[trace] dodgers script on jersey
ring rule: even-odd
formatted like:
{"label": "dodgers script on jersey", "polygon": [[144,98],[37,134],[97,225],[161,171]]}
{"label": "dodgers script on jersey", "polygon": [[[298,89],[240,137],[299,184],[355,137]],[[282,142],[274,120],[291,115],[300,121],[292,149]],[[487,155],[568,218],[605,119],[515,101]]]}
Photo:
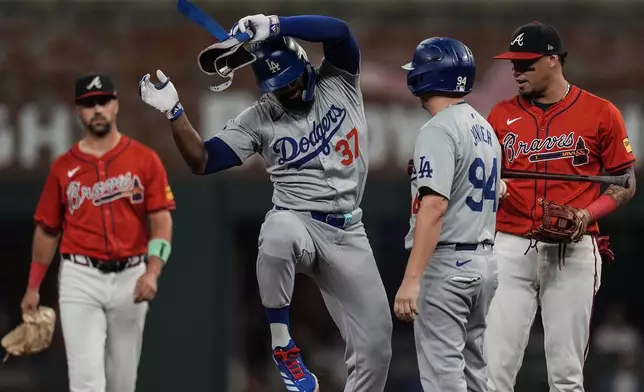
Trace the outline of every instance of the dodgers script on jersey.
{"label": "dodgers script on jersey", "polygon": [[271,95],[267,95],[232,120],[216,135],[231,147],[243,162],[254,153],[259,153],[265,160],[268,172],[274,185],[273,202],[276,206],[296,210],[306,210],[338,213],[351,212],[359,208],[363,193],[368,169],[367,144],[367,128],[361,92],[359,88],[359,76],[352,75],[323,60],[318,70],[313,107],[307,114],[298,115],[282,110]]}
{"label": "dodgers script on jersey", "polygon": [[423,126],[416,140],[411,178],[412,206],[410,221],[410,230],[405,239],[405,245],[408,250],[412,248],[416,216],[420,206],[418,191],[420,187],[427,187],[448,199],[449,203],[443,222],[439,243],[470,243],[493,242],[495,233],[495,223],[500,185],[501,157],[501,147],[496,135],[486,120],[467,103],[463,102],[444,109],[438,113]]}

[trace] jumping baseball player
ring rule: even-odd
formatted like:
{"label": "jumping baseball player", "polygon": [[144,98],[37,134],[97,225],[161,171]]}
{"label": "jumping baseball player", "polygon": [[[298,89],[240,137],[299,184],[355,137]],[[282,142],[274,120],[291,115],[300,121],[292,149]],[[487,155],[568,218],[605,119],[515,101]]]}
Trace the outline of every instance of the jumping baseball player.
{"label": "jumping baseball player", "polygon": [[172,220],[170,212],[176,207],[164,167],[154,151],[120,133],[117,127],[118,98],[112,80],[108,75],[90,74],[76,80],[76,109],[84,130],[84,137],[67,152],[56,159],[50,169],[35,214],[36,225],[28,287],[22,302],[22,309],[25,314],[36,309],[39,302],[39,287],[60,241],[61,262],[59,276],[59,294],[60,316],[68,364],[69,388],[71,392],[134,392],[148,302],[156,295],[158,278],[171,250]]}
{"label": "jumping baseball player", "polygon": [[[588,350],[590,321],[594,298],[599,288],[603,254],[612,255],[605,241],[598,241],[598,220],[612,213],[631,199],[635,191],[635,177],[630,189],[612,185],[602,194],[598,183],[508,179],[508,196],[500,203],[494,252],[499,264],[499,286],[490,308],[485,343],[485,353],[489,368],[488,391],[508,392],[513,390],[538,305],[541,309],[550,391],[583,392],[583,367]],[[612,103],[570,84],[562,74],[567,54],[561,38],[555,27],[534,21],[513,31],[508,52],[495,57],[512,61],[515,79],[518,85],[518,95],[495,105],[488,118],[503,146],[503,165],[508,169],[544,173],[598,175],[604,170],[614,175],[633,172],[634,158],[621,114]],[[570,237],[552,241],[543,231],[543,226],[556,233],[548,218],[543,222],[544,208],[548,211],[548,201],[571,209],[574,223]]]}
{"label": "jumping baseball player", "polygon": [[475,60],[469,48],[456,39],[440,37],[425,39],[417,46],[412,61],[402,67],[408,71],[407,83],[412,94],[418,97],[422,106],[432,117],[421,129],[415,144],[413,163],[410,167],[412,202],[409,232],[405,240],[406,248],[411,250],[403,281],[395,298],[394,311],[400,320],[414,321],[415,342],[422,387],[425,392],[486,392],[486,373],[482,350],[483,335],[488,307],[496,288],[497,267],[492,251],[495,228],[495,217],[500,189],[500,145],[490,125],[479,113],[462,99],[472,91],[475,77]]}
{"label": "jumping baseball player", "polygon": [[[214,137],[204,142],[191,125],[181,106],[176,89],[161,71],[156,71],[161,84],[151,84],[149,75],[145,75],[140,84],[142,100],[169,116],[177,147],[193,172],[201,174],[213,173],[237,166],[256,153],[263,157],[274,186],[273,201],[275,207],[267,213],[260,232],[257,265],[257,276],[262,303],[265,307],[272,338],[273,355],[287,391],[313,392],[319,390],[318,381],[303,363],[299,348],[289,334],[289,311],[296,273],[306,273],[317,282],[324,300],[346,343],[345,357],[348,373],[345,392],[376,392],[384,390],[391,354],[392,321],[385,290],[362,222],[361,203],[368,169],[368,133],[359,81],[360,54],[358,46],[346,23],[338,19],[322,16],[299,16],[285,17],[254,15],[242,18],[232,32],[250,30],[254,32],[251,49],[258,59],[251,64],[262,94],[262,98],[233,119]],[[304,51],[294,38],[322,43],[325,57],[318,69],[313,68]]]}

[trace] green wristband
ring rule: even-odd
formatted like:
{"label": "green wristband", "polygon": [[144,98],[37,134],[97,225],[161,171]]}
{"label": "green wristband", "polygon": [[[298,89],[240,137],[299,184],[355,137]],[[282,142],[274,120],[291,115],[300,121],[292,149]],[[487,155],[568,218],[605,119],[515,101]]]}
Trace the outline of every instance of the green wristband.
{"label": "green wristband", "polygon": [[166,264],[168,260],[171,252],[171,243],[164,239],[154,238],[149,241],[148,246],[148,256],[154,256],[160,258]]}

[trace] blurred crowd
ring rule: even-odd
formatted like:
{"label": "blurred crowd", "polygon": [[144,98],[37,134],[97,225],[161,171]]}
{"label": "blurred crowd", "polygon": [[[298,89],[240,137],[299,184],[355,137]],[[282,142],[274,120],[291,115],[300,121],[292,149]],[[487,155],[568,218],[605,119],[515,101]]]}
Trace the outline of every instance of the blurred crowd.
{"label": "blurred crowd", "polygon": [[592,341],[592,349],[593,357],[589,359],[589,365],[586,372],[596,374],[596,383],[592,390],[596,392],[644,392],[644,368],[642,364],[642,333],[629,322],[627,309],[620,305],[614,305],[609,309],[603,322],[597,326]]}

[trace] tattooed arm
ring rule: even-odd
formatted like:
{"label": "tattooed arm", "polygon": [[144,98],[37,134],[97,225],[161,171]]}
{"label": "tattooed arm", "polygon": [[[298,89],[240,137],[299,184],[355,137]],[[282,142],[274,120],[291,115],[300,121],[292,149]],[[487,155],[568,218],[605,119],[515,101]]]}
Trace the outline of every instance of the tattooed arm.
{"label": "tattooed arm", "polygon": [[610,185],[603,194],[583,211],[584,218],[590,223],[594,222],[613,213],[631,200],[636,192],[636,188],[634,168],[635,159],[624,122],[621,113],[617,107],[609,101],[605,101],[604,107],[599,115],[599,123],[598,132],[600,148],[600,158],[602,167],[613,175],[620,175],[627,174],[631,176],[631,185],[628,189],[617,185]]}
{"label": "tattooed arm", "polygon": [[611,214],[631,200],[635,194],[636,190],[636,179],[633,166],[631,167],[619,172],[613,173],[613,175],[620,175],[627,174],[631,176],[631,184],[629,188],[625,188],[617,185],[610,185],[602,195],[585,209],[589,224]]}
{"label": "tattooed arm", "polygon": [[634,197],[636,190],[636,178],[634,170],[635,168],[631,167],[619,173],[615,173],[614,175],[621,175],[626,174],[630,176],[631,180],[631,184],[628,189],[617,185],[610,185],[608,189],[604,193],[604,195],[608,195],[612,197],[615,201],[617,205],[617,208],[619,208],[627,203]]}

